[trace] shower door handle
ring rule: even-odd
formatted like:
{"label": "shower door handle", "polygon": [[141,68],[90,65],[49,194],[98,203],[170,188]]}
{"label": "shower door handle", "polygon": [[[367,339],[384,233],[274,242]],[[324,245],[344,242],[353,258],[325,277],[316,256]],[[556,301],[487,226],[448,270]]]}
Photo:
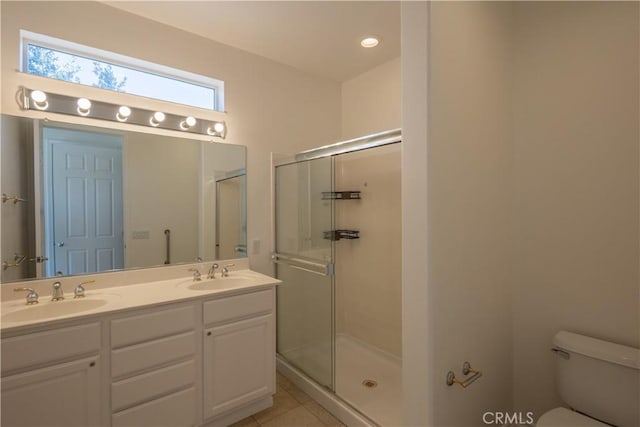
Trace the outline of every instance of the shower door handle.
{"label": "shower door handle", "polygon": [[307,260],[282,254],[273,253],[271,258],[273,263],[279,263],[288,265],[292,268],[309,272],[325,276],[333,276],[333,263],[321,263]]}
{"label": "shower door handle", "polygon": [[302,267],[297,266],[292,264],[289,264],[289,267],[293,269],[301,270],[307,272],[323,276],[327,276],[327,274],[317,271],[309,269]]}

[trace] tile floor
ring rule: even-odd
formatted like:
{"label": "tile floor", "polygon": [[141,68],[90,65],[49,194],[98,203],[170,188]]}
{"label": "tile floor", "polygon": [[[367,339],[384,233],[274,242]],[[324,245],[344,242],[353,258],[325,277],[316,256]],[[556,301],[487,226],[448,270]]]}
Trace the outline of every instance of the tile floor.
{"label": "tile floor", "polygon": [[302,427],[306,426],[313,427],[347,427],[322,407],[309,396],[297,387],[285,377],[277,372],[277,388],[273,406],[234,424],[230,427],[254,427],[258,426],[271,427]]}

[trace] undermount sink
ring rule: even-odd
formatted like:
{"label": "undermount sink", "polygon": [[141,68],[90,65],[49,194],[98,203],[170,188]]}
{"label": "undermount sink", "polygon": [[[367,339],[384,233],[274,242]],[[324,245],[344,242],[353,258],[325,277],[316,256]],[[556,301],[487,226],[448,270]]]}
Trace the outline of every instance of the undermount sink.
{"label": "undermount sink", "polygon": [[103,299],[66,299],[63,301],[44,301],[34,305],[26,305],[18,310],[3,314],[1,318],[3,322],[18,322],[39,319],[44,319],[74,314],[92,310],[107,304],[107,300]]}

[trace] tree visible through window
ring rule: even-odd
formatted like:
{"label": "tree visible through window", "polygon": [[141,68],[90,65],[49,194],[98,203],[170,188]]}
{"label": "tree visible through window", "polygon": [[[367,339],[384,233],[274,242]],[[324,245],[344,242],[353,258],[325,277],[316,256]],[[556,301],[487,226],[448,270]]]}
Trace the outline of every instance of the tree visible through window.
{"label": "tree visible through window", "polygon": [[[71,55],[34,45],[29,44],[28,47],[28,73],[41,76],[77,83],[83,83],[78,75],[82,71],[82,67],[77,63],[77,58]],[[112,65],[99,62],[93,60],[93,70],[96,80],[91,86],[116,91],[126,92],[127,77],[118,78],[115,74]]]}
{"label": "tree visible through window", "polygon": [[[203,76],[132,58],[32,33],[23,32],[28,34],[29,39],[23,39],[24,53],[23,70],[31,74],[104,89],[137,95],[212,110],[223,109],[222,94],[223,82]],[[41,45],[39,39],[43,40]],[[114,58],[109,60],[103,58]],[[72,49],[67,50],[71,45]]]}

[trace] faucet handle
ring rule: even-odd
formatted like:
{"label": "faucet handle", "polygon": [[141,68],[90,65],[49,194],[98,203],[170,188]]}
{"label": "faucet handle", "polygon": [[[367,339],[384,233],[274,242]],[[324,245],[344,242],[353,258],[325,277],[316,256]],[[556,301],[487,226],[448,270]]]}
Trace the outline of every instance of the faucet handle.
{"label": "faucet handle", "polygon": [[14,292],[17,292],[24,291],[28,292],[26,299],[26,304],[29,305],[36,304],[39,302],[38,299],[39,295],[37,294],[33,288],[23,287],[19,287],[21,288],[14,288]]}
{"label": "faucet handle", "polygon": [[207,276],[208,279],[215,279],[215,270],[219,268],[219,264],[217,263],[213,263],[210,268],[208,273]]}
{"label": "faucet handle", "polygon": [[200,281],[201,279],[201,275],[198,269],[196,268],[189,268],[188,271],[193,272],[193,281]]}
{"label": "faucet handle", "polygon": [[53,283],[53,289],[51,301],[57,301],[64,300],[64,294],[61,282],[57,281]]}
{"label": "faucet handle", "polygon": [[85,297],[85,289],[83,285],[92,284],[90,283],[95,283],[95,280],[90,280],[81,283],[77,285],[77,286],[74,290],[74,298],[80,298]]}
{"label": "faucet handle", "polygon": [[231,263],[230,264],[226,264],[222,269],[222,277],[228,277],[229,271],[230,268],[235,266],[235,264]]}

